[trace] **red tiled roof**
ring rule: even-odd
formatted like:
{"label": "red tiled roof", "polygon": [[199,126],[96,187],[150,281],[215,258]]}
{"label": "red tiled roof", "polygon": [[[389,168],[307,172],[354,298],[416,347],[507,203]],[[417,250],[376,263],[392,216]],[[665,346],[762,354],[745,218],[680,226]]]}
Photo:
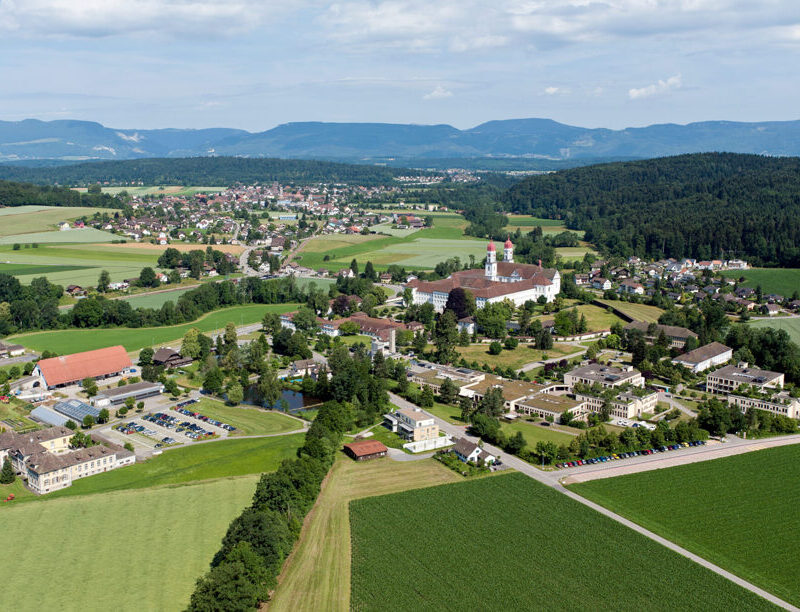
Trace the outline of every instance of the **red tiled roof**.
{"label": "red tiled roof", "polygon": [[122,345],[78,353],[59,357],[44,359],[38,362],[38,366],[48,386],[57,385],[76,382],[88,377],[94,378],[116,373],[132,366],[132,363]]}
{"label": "red tiled roof", "polygon": [[354,455],[358,457],[376,454],[382,452],[387,452],[387,447],[379,441],[373,440],[363,440],[344,445],[344,448],[348,449]]}

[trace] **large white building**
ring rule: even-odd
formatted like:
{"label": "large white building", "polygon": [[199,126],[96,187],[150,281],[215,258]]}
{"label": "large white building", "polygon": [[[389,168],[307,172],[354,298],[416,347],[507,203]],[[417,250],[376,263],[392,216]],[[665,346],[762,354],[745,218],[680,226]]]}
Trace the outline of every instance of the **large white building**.
{"label": "large white building", "polygon": [[514,263],[513,258],[513,245],[510,240],[505,241],[503,261],[498,262],[494,242],[488,243],[485,267],[483,271],[471,269],[454,272],[448,278],[436,281],[411,280],[406,286],[412,289],[412,300],[414,304],[432,303],[437,312],[443,311],[451,291],[459,287],[468,290],[475,298],[477,308],[483,308],[487,303],[500,302],[509,298],[517,307],[530,300],[535,301],[542,295],[548,302],[552,302],[560,291],[560,275],[557,269],[544,268],[540,265]]}

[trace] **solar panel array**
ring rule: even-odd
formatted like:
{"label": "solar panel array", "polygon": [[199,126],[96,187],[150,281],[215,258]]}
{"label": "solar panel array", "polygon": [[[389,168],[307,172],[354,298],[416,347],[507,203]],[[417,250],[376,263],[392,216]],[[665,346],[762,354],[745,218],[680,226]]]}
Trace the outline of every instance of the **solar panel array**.
{"label": "solar panel array", "polygon": [[54,407],[55,410],[68,417],[77,423],[82,423],[86,415],[89,415],[96,419],[99,415],[99,409],[96,408],[75,399],[71,399],[66,401],[57,403]]}

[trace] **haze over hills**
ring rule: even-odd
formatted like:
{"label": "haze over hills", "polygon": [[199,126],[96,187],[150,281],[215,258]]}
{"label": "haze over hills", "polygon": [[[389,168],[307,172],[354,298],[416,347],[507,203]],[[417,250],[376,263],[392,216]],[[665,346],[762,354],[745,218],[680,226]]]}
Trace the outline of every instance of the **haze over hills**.
{"label": "haze over hills", "polygon": [[448,125],[417,125],[374,123],[335,123],[309,122],[287,123],[260,133],[228,128],[139,130],[110,128],[94,122],[72,120],[44,121],[28,119],[17,122],[0,122],[0,162],[47,159],[72,161],[220,155],[233,156],[379,161],[395,157],[407,159],[502,157],[525,157],[557,160],[607,158],[645,158],[695,152],[720,151],[774,155],[800,155],[800,121],[746,123],[723,121],[700,122],[686,125],[664,124],[619,130],[581,128],[546,119],[523,119],[490,121],[464,131]]}

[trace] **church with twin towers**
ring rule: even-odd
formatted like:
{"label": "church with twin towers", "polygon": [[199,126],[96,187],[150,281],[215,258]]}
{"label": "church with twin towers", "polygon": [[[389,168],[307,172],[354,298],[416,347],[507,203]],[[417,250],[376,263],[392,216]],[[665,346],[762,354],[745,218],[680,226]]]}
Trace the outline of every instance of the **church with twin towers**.
{"label": "church with twin towers", "polygon": [[414,304],[432,303],[437,313],[442,311],[452,290],[459,287],[469,291],[475,298],[477,307],[482,308],[488,303],[509,300],[518,307],[529,300],[536,301],[543,295],[548,302],[552,302],[560,291],[561,278],[557,269],[543,267],[539,264],[514,263],[514,246],[508,238],[504,244],[502,261],[497,261],[497,248],[492,240],[487,246],[484,270],[476,269],[463,270],[455,272],[445,279],[434,281],[413,280],[406,285],[412,292],[412,300]]}

